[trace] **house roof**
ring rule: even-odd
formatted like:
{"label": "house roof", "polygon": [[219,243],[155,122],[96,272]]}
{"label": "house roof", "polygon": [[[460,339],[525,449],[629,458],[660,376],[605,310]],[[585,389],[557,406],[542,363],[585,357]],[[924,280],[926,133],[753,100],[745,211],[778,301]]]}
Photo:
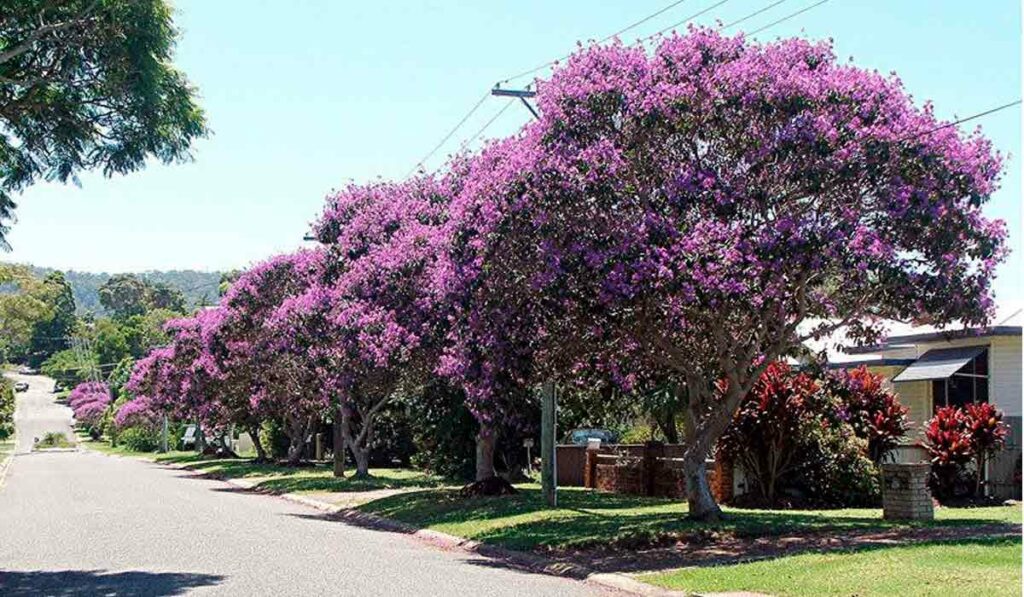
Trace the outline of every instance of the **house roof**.
{"label": "house roof", "polygon": [[947,379],[985,350],[985,346],[966,346],[962,347],[948,348],[930,350],[915,361],[893,378],[893,382],[902,382]]}
{"label": "house roof", "polygon": [[[968,337],[1021,336],[1024,322],[1024,301],[1005,301],[997,305],[996,314],[988,328],[967,328],[959,327],[955,324],[941,328],[928,325],[914,325],[909,323],[893,321],[882,321],[882,327],[886,330],[887,338],[879,344],[867,346],[857,346],[847,338],[846,329],[841,329],[824,339],[805,341],[805,346],[812,351],[817,352],[825,351],[831,364],[842,367],[848,367],[863,364],[876,366],[890,364],[908,364],[895,362],[907,360],[883,357],[883,352],[899,348],[912,348],[915,344]],[[816,323],[808,322],[807,327]]]}

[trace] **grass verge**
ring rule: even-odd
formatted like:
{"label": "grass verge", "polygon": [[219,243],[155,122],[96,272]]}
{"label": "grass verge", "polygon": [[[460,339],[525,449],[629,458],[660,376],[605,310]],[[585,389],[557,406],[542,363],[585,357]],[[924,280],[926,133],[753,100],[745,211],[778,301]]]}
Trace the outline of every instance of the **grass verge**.
{"label": "grass verge", "polygon": [[161,463],[183,466],[191,470],[224,479],[241,479],[253,481],[255,489],[277,493],[342,492],[363,492],[384,489],[418,489],[440,487],[444,483],[442,479],[420,471],[409,469],[370,469],[370,477],[359,479],[352,476],[352,470],[346,478],[334,478],[332,468],[326,464],[298,467],[290,467],[269,463],[257,463],[245,458],[231,459],[213,458],[190,451],[173,451],[166,453],[147,453],[133,452],[121,447],[112,447],[109,442],[93,440],[81,433],[78,438],[87,448],[108,454],[141,458]]}
{"label": "grass verge", "polygon": [[461,498],[456,490],[445,488],[409,492],[372,501],[358,508],[363,511],[424,528],[520,550],[561,550],[609,546],[625,548],[663,543],[693,536],[708,539],[709,534],[729,534],[742,537],[774,536],[823,531],[843,532],[861,530],[929,526],[973,526],[997,523],[1021,523],[1020,506],[964,509],[938,508],[934,522],[913,523],[882,520],[880,509],[858,509],[787,511],[727,509],[728,519],[714,526],[685,519],[686,505],[679,501],[600,493],[566,487],[559,490],[559,508],[548,510],[537,485],[521,485],[519,494],[508,497]]}
{"label": "grass verge", "polygon": [[828,553],[812,553],[739,564],[683,569],[643,576],[641,580],[665,588],[699,593],[753,591],[783,596],[852,595],[956,595],[991,596],[1021,594],[1021,541],[1019,537],[1007,538],[975,538],[950,542],[936,542]]}

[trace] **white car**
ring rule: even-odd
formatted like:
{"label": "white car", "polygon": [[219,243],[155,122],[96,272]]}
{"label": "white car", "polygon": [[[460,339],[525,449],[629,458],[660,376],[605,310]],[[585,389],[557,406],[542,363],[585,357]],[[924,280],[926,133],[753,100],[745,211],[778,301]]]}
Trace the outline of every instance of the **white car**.
{"label": "white car", "polygon": [[14,387],[16,392],[24,392],[28,390],[29,386],[27,382],[17,382]]}

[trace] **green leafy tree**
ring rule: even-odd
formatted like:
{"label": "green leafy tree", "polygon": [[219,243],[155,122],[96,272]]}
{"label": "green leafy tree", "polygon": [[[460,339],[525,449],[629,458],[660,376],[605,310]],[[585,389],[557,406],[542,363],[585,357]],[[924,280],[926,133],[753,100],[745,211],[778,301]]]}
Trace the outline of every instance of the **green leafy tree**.
{"label": "green leafy tree", "polygon": [[148,309],[164,309],[183,314],[187,311],[185,296],[180,289],[163,282],[157,282],[153,283],[148,283],[148,289],[146,297]]}
{"label": "green leafy tree", "polygon": [[71,286],[62,272],[50,272],[43,281],[42,286],[45,301],[49,304],[50,316],[37,321],[33,327],[29,355],[29,364],[37,368],[43,361],[53,354],[68,347],[68,339],[76,324],[76,307]]}
{"label": "green leafy tree", "polygon": [[122,329],[125,334],[131,354],[134,358],[141,358],[154,348],[165,345],[170,341],[169,337],[163,328],[164,324],[171,319],[181,315],[166,309],[153,309],[142,315],[136,315],[129,318],[122,324]]}
{"label": "green leafy tree", "polygon": [[39,179],[66,181],[80,171],[98,168],[106,175],[121,174],[142,168],[150,155],[166,163],[187,159],[193,140],[208,134],[203,113],[195,101],[195,90],[170,61],[178,33],[172,22],[172,8],[163,0],[0,0],[0,122],[5,133],[0,137],[0,244],[7,248],[5,238],[15,205],[10,193],[20,191]]}
{"label": "green leafy tree", "polygon": [[0,264],[0,287],[3,291],[0,295],[0,356],[7,360],[23,358],[27,354],[35,324],[51,316],[51,307],[46,300],[46,294],[44,286],[26,267],[12,264]]}
{"label": "green leafy tree", "polygon": [[119,323],[109,318],[101,318],[95,322],[95,338],[93,344],[96,355],[101,365],[107,365],[119,362],[123,359],[131,357],[131,353],[128,340]]}
{"label": "green leafy tree", "polygon": [[147,311],[148,303],[149,286],[142,280],[133,274],[117,274],[108,279],[98,290],[99,299],[102,306],[118,318],[125,319],[134,315],[141,315]]}
{"label": "green leafy tree", "polygon": [[61,388],[69,388],[100,374],[99,361],[97,355],[93,352],[84,352],[84,358],[78,353],[70,348],[56,353],[43,362],[40,369],[43,374],[53,378]]}

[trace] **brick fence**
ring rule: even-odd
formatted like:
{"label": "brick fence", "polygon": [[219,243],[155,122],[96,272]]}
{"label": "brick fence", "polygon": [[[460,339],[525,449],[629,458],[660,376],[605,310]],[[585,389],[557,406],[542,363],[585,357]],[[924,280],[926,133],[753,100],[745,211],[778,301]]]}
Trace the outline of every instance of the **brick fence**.
{"label": "brick fence", "polygon": [[[662,444],[657,441],[640,445],[605,445],[596,450],[588,450],[583,446],[560,446],[558,455],[559,483],[569,485],[563,481],[579,480],[584,487],[615,493],[676,498],[685,498],[685,481],[681,462],[684,446],[679,444]],[[726,501],[732,498],[732,468],[728,463],[718,460],[708,466],[709,484],[717,500]],[[571,452],[562,448],[575,448]]]}

